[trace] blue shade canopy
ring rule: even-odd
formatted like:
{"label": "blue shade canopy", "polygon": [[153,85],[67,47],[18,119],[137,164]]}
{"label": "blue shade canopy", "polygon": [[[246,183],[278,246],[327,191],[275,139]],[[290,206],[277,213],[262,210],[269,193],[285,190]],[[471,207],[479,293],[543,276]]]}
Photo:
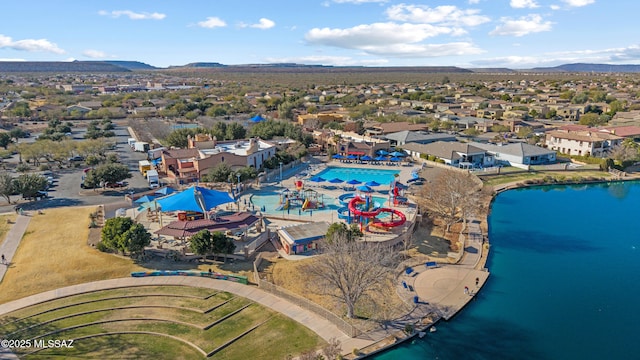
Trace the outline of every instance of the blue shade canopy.
{"label": "blue shade canopy", "polygon": [[365,155],[361,157],[361,160],[366,161],[374,160],[373,159],[373,158],[367,155]]}
{"label": "blue shade canopy", "polygon": [[180,210],[185,211],[206,212],[222,204],[234,202],[234,199],[226,192],[208,189],[196,186],[192,186],[186,190],[158,200],[156,201],[163,212]]}
{"label": "blue shade canopy", "polygon": [[359,184],[362,182],[355,179],[350,179],[352,180],[347,181],[347,184],[354,185]]}
{"label": "blue shade canopy", "polygon": [[257,115],[253,117],[249,120],[255,123],[261,122],[267,120],[265,119],[261,116],[259,115]]}
{"label": "blue shade canopy", "polygon": [[364,185],[360,186],[359,186],[356,188],[360,191],[365,192],[370,192],[374,191],[368,186]]}
{"label": "blue shade canopy", "polygon": [[156,197],[155,196],[145,195],[134,201],[135,203],[139,203],[140,204],[149,202],[153,201]]}
{"label": "blue shade canopy", "polygon": [[344,159],[346,158],[342,155],[340,154],[336,154],[331,157],[334,159]]}
{"label": "blue shade canopy", "polygon": [[385,150],[381,149],[377,151],[376,154],[381,155],[387,155],[390,153]]}
{"label": "blue shade canopy", "polygon": [[392,157],[389,159],[390,161],[395,162],[401,161],[401,158],[397,157],[393,156],[395,157]]}
{"label": "blue shade canopy", "polygon": [[352,160],[354,160],[358,158],[357,155],[350,154],[352,155],[348,155],[347,158],[347,159]]}
{"label": "blue shade canopy", "polygon": [[377,161],[383,161],[387,160],[387,157],[382,155],[378,156],[374,159]]}
{"label": "blue shade canopy", "polygon": [[408,189],[408,186],[399,182],[397,182],[395,183],[395,187],[397,187],[397,188],[405,190]]}
{"label": "blue shade canopy", "polygon": [[402,152],[396,151],[393,152],[388,155],[390,155],[394,157],[402,157],[406,156],[406,154]]}
{"label": "blue shade canopy", "polygon": [[155,190],[155,194],[162,195],[168,195],[173,193],[176,191],[172,188],[170,187],[165,187],[160,189],[156,191]]}
{"label": "blue shade canopy", "polygon": [[373,181],[366,182],[365,185],[370,187],[374,187],[382,185],[376,182],[377,181],[371,180]]}
{"label": "blue shade canopy", "polygon": [[326,181],[325,179],[319,176],[317,176],[310,178],[309,181],[316,182],[322,182]]}
{"label": "blue shade canopy", "polygon": [[342,183],[343,181],[343,180],[338,178],[334,178],[330,180],[327,182],[334,183]]}

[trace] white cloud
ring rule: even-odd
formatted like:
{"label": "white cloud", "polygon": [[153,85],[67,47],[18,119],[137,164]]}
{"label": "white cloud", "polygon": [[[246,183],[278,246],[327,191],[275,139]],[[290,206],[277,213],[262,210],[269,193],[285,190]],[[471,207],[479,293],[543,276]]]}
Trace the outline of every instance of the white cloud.
{"label": "white cloud", "polygon": [[558,5],[552,4],[554,5],[550,5],[550,8],[553,10],[560,10],[561,7]]}
{"label": "white cloud", "polygon": [[57,44],[53,43],[48,40],[44,39],[28,39],[18,40],[14,41],[11,37],[5,36],[0,34],[0,48],[9,48],[15,50],[21,51],[36,52],[49,52],[59,54],[65,53],[65,51],[57,46]]}
{"label": "white cloud", "polygon": [[400,4],[389,7],[386,11],[387,16],[392,20],[397,21],[403,21],[415,23],[444,24],[454,24],[462,26],[476,26],[490,21],[490,17],[479,15],[480,10],[474,9],[460,9],[455,6],[439,6],[432,8],[426,5],[414,5]]}
{"label": "white cloud", "polygon": [[581,7],[595,3],[595,0],[560,0],[563,2],[572,7]]}
{"label": "white cloud", "polygon": [[208,28],[225,27],[227,26],[226,22],[221,19],[217,17],[206,17],[208,18],[204,21],[198,22],[197,25],[204,28]]}
{"label": "white cloud", "polygon": [[22,62],[26,61],[25,59],[11,58],[0,58],[0,62]]}
{"label": "white cloud", "polygon": [[471,5],[480,3],[480,0],[468,0],[468,3],[471,4]]}
{"label": "white cloud", "polygon": [[290,63],[314,65],[337,66],[382,66],[387,65],[389,61],[385,59],[355,59],[350,57],[342,56],[316,55],[310,55],[312,56],[288,57],[279,58],[275,57],[270,57],[263,60],[268,63]]}
{"label": "white cloud", "polygon": [[265,18],[261,18],[258,23],[252,24],[246,24],[242,23],[238,26],[243,27],[248,27],[260,29],[264,29],[263,30],[272,28],[275,26],[275,22],[269,19]]}
{"label": "white cloud", "polygon": [[358,4],[356,5],[367,3],[385,3],[389,1],[387,0],[333,0],[334,3],[340,3],[340,4],[345,3]]}
{"label": "white cloud", "polygon": [[539,7],[535,0],[511,0],[509,5],[513,8],[535,8]]}
{"label": "white cloud", "polygon": [[446,27],[439,27],[428,24],[419,24],[373,23],[375,24],[361,25],[346,29],[315,28],[309,31],[305,36],[306,41],[311,44],[331,46],[340,48],[361,50],[367,54],[409,58],[432,57],[454,55],[464,55],[477,54],[485,52],[468,42],[457,42],[441,44],[426,44],[421,41],[440,35],[454,34],[457,30]]}
{"label": "white cloud", "polygon": [[113,57],[102,51],[89,49],[84,51],[83,51],[82,55],[94,59],[104,59],[109,57]]}
{"label": "white cloud", "polygon": [[167,14],[157,13],[158,12],[151,13],[143,12],[139,13],[128,10],[115,10],[110,12],[102,10],[97,13],[103,16],[110,16],[114,18],[118,18],[122,16],[127,17],[132,20],[161,20],[165,18]]}
{"label": "white cloud", "polygon": [[506,17],[501,18],[500,20],[502,24],[498,26],[492,31],[489,33],[490,35],[509,36],[514,36],[518,37],[533,33],[539,32],[550,31],[552,27],[552,22],[548,21],[543,22],[542,16],[533,14],[527,16],[521,17],[518,19],[514,19]]}

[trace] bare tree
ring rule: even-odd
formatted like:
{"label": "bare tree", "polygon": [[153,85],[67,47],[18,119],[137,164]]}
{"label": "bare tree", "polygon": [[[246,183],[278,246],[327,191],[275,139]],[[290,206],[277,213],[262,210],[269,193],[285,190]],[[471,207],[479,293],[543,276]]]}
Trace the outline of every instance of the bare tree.
{"label": "bare tree", "polygon": [[474,180],[473,175],[467,173],[454,170],[444,170],[431,182],[424,185],[419,193],[419,199],[420,205],[443,220],[446,225],[446,231],[449,232],[452,224],[461,221],[466,221],[467,218],[476,211],[479,205],[479,185]]}
{"label": "bare tree", "polygon": [[397,263],[398,256],[397,252],[386,246],[376,243],[353,240],[349,240],[343,233],[336,233],[332,237],[325,240],[319,245],[319,251],[322,255],[315,261],[307,267],[307,269],[323,293],[337,298],[346,305],[348,318],[355,318],[355,308],[358,301],[365,293],[377,290],[383,286],[388,275],[392,273],[394,267]]}
{"label": "bare tree", "polygon": [[326,345],[322,348],[322,352],[326,359],[331,360],[337,359],[341,352],[341,342],[335,338],[331,338],[330,340],[329,338],[327,345]]}

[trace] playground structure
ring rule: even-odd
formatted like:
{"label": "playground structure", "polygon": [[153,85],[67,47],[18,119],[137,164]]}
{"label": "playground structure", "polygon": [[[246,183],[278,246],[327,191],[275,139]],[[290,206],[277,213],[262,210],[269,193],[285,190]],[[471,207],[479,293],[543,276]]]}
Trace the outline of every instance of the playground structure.
{"label": "playground structure", "polygon": [[[370,195],[363,199],[361,196],[356,196],[348,202],[348,209],[350,214],[348,222],[359,223],[361,230],[364,230],[367,226],[385,230],[392,228],[401,226],[405,224],[406,218],[405,214],[398,210],[394,209],[374,206]],[[379,218],[379,216],[384,213],[390,213],[390,220]]]}
{"label": "playground structure", "polygon": [[280,195],[280,200],[276,211],[285,210],[289,210],[293,208],[300,207],[302,211],[324,208],[325,207],[323,195],[312,189],[304,189],[302,181],[295,181],[296,189],[292,191],[285,189]]}

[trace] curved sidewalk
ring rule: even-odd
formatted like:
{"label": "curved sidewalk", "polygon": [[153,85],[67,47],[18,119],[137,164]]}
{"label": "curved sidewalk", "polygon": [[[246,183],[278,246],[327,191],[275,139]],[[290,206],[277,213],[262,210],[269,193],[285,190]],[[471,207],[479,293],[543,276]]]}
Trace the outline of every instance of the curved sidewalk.
{"label": "curved sidewalk", "polygon": [[29,296],[0,305],[0,316],[19,309],[58,298],[95,291],[119,288],[152,285],[180,285],[207,288],[232,293],[246,298],[280,313],[294,320],[310,329],[326,341],[335,338],[341,342],[343,351],[349,351],[354,348],[361,348],[369,345],[374,341],[357,338],[350,338],[329,321],[286,300],[275,296],[256,287],[227,281],[195,277],[167,276],[168,277],[121,278],[92,282],[65,287]]}

